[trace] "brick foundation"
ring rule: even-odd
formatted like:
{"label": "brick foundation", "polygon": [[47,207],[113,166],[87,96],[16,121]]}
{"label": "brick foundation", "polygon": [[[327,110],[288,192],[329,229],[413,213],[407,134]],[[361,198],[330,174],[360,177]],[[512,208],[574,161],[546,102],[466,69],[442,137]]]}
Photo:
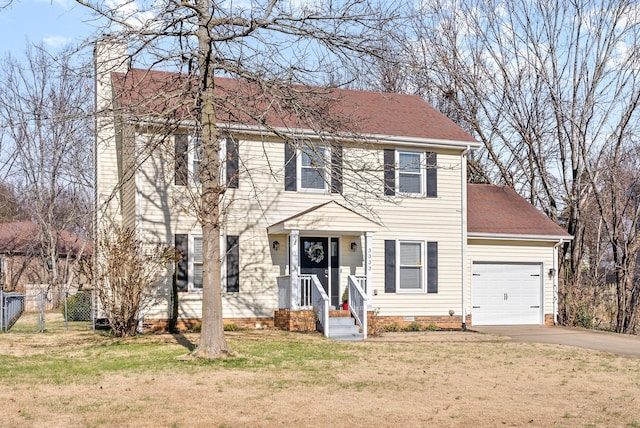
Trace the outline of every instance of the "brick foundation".
{"label": "brick foundation", "polygon": [[[462,317],[445,315],[441,316],[415,316],[411,317],[395,316],[375,316],[371,310],[368,314],[368,334],[375,334],[387,330],[403,330],[412,325],[420,326],[421,329],[425,330],[430,328],[445,329],[458,329],[462,328]],[[470,326],[471,317],[467,315],[467,326]]]}
{"label": "brick foundation", "polygon": [[[375,311],[368,311],[368,334],[373,335],[377,334],[387,329],[396,329],[399,331],[406,329],[409,325],[419,325],[421,330],[425,330],[430,327],[434,327],[440,329],[457,329],[461,328],[461,317],[445,315],[443,316],[418,316],[414,317],[388,316],[383,317],[375,315]],[[316,321],[316,317],[314,312],[310,310],[301,311],[279,310],[274,313],[274,326],[282,330],[304,332],[315,331]],[[330,311],[330,317],[336,317],[340,316],[347,317],[351,316],[350,312],[346,311]],[[470,322],[470,317],[467,317],[467,326]]]}
{"label": "brick foundation", "polygon": [[544,322],[545,326],[553,326],[554,324],[554,318],[553,314],[545,314],[545,320]]}
{"label": "brick foundation", "polygon": [[[267,328],[274,327],[286,331],[309,332],[316,331],[316,316],[314,311],[310,310],[297,311],[285,310],[276,310],[273,318],[227,318],[223,320],[225,325],[232,324],[244,329]],[[413,317],[393,316],[376,316],[374,311],[368,311],[368,335],[374,335],[387,330],[403,330],[412,325],[417,325],[424,330],[431,328],[446,329],[458,329],[462,327],[462,318],[458,316],[417,316]],[[168,332],[169,323],[168,319],[145,319],[143,325],[143,332]],[[200,326],[201,319],[179,319],[177,325],[179,331],[193,330]],[[347,317],[351,316],[349,311],[330,311],[330,317],[342,316]],[[553,326],[553,314],[545,314],[544,322],[545,326]],[[471,326],[471,316],[467,316],[466,321],[467,328]]]}
{"label": "brick foundation", "polygon": [[273,322],[275,327],[287,331],[294,331],[305,332],[316,331],[316,313],[312,310],[303,310],[299,311],[283,310],[277,310],[274,314],[274,318]]}

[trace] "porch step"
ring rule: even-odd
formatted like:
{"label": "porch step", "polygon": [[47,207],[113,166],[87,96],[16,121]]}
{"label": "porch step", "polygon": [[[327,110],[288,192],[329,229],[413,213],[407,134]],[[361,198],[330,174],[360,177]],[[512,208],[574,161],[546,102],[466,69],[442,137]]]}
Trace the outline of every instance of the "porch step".
{"label": "porch step", "polygon": [[329,317],[329,338],[336,340],[347,341],[357,341],[364,340],[364,334],[360,332],[360,328],[355,324],[355,320],[350,317],[338,316],[338,317]]}

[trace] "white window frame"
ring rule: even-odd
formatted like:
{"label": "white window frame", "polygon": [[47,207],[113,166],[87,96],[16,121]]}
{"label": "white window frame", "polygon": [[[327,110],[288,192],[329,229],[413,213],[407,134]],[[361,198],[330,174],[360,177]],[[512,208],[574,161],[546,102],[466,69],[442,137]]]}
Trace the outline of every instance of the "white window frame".
{"label": "white window frame", "polygon": [[[306,145],[303,149],[297,149],[296,170],[297,191],[319,193],[329,193],[331,180],[331,152],[330,147],[321,145],[315,146]],[[314,153],[320,149],[324,150],[324,167],[323,188],[315,188],[303,187],[302,172],[303,168],[302,163],[303,154]],[[311,167],[303,167],[306,168],[313,168]]]}
{"label": "white window frame", "polygon": [[[426,256],[425,252],[426,246],[426,241],[413,239],[401,239],[396,241],[396,285],[396,292],[401,293],[425,293],[427,289],[426,286]],[[402,288],[401,273],[403,266],[401,262],[401,244],[420,244],[420,261],[418,265],[420,268],[420,277],[421,288]],[[403,265],[409,267],[414,265]]]}
{"label": "white window frame", "polygon": [[[412,196],[426,196],[426,171],[425,164],[426,162],[425,153],[421,151],[409,150],[395,150],[395,173],[396,193],[401,195]],[[400,154],[418,155],[419,159],[419,173],[414,173],[402,172],[400,165]],[[418,192],[411,192],[401,191],[400,180],[402,174],[419,175],[420,191]]]}
{"label": "white window frame", "polygon": [[195,287],[194,277],[195,279],[195,243],[196,239],[202,240],[202,235],[190,234],[189,237],[189,245],[188,268],[188,279],[189,277],[188,286],[188,291],[191,293],[201,293],[203,288],[199,287],[201,288]]}
{"label": "white window frame", "polygon": [[[198,170],[202,161],[202,155],[199,150],[199,147],[201,143],[201,135],[197,133],[193,133],[188,135],[188,169],[191,183],[194,185],[200,185],[199,174],[196,170],[195,163],[198,162]],[[219,154],[220,164],[218,178],[219,184],[222,184],[226,183],[226,140],[227,136],[226,135],[220,138],[219,142],[220,149]],[[200,140],[200,144],[196,143]]]}
{"label": "white window frame", "polygon": [[[189,234],[188,237],[189,241],[188,268],[188,293],[202,293],[202,288],[195,287],[194,279],[195,277],[195,243],[196,239],[202,240],[202,235],[196,234]],[[226,246],[226,234],[220,234],[220,247],[222,256],[221,261],[221,291],[225,294],[229,293],[233,294],[238,292],[227,292],[227,271],[226,254],[228,250]]]}

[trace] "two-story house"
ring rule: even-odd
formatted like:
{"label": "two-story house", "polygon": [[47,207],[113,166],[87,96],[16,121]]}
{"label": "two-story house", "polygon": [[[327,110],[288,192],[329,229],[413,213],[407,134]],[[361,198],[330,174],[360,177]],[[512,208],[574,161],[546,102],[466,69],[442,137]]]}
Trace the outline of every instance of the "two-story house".
{"label": "two-story house", "polygon": [[[316,112],[288,109],[286,93],[280,98],[248,82],[218,77],[221,181],[226,187],[221,225],[223,315],[226,321],[242,325],[292,325],[292,313],[311,308],[326,333],[329,311],[340,308],[343,295],[348,294],[351,313],[362,326],[374,313],[377,325],[420,323],[449,327],[485,323],[553,323],[557,283],[556,246],[570,236],[512,191],[500,187],[466,185],[466,155],[481,144],[418,96],[336,89],[311,88],[304,101]],[[179,325],[188,325],[201,318],[202,236],[191,206],[198,189],[199,139],[193,114],[193,100],[177,94],[190,83],[185,77],[175,73],[128,68],[126,47],[106,39],[96,45],[96,94],[98,111],[96,145],[96,206],[98,228],[113,222],[134,228],[145,242],[163,242],[181,250],[183,258],[177,263],[174,278],[167,278],[158,287],[177,287]],[[147,325],[162,326],[172,314],[169,302],[144,315]],[[308,89],[296,88],[298,96]],[[320,130],[318,120],[327,121]]]}

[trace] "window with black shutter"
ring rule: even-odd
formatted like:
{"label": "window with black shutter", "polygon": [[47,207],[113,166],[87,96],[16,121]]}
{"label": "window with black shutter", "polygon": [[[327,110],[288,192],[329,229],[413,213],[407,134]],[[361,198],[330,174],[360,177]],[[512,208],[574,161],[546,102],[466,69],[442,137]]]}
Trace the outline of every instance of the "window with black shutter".
{"label": "window with black shutter", "polygon": [[226,235],[226,254],[225,258],[226,264],[226,292],[239,292],[239,236],[235,235]]}
{"label": "window with black shutter", "polygon": [[189,267],[189,247],[188,243],[189,239],[187,234],[176,234],[174,237],[175,247],[180,253],[180,258],[176,263],[176,270],[175,279],[178,292],[184,292],[188,291],[189,273],[188,275]]}

